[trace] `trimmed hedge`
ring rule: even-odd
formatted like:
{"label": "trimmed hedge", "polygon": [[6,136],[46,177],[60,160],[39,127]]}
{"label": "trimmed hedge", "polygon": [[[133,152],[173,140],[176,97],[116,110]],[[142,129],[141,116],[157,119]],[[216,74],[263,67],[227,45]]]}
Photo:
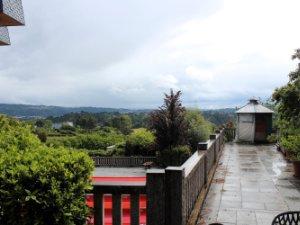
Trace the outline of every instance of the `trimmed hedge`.
{"label": "trimmed hedge", "polygon": [[81,225],[85,224],[88,213],[88,208],[85,203],[85,193],[91,189],[91,183],[90,179],[93,169],[93,162],[85,152],[77,152],[63,148],[49,148],[42,144],[35,135],[31,133],[30,127],[26,127],[23,123],[0,116],[0,224],[21,225],[31,225],[35,224],[52,225]]}

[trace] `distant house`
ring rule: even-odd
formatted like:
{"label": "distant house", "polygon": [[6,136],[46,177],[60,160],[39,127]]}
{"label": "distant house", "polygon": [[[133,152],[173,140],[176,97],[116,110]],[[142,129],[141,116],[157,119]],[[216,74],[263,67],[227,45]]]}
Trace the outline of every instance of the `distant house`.
{"label": "distant house", "polygon": [[52,124],[52,128],[57,129],[59,129],[63,126],[69,126],[74,127],[74,123],[72,122],[66,121],[68,122],[54,123]]}
{"label": "distant house", "polygon": [[253,98],[254,99],[250,99],[248,104],[236,111],[237,117],[237,132],[236,137],[237,141],[256,142],[264,142],[267,140],[267,136],[272,133],[272,115],[274,112],[261,104],[260,104],[258,100]]}

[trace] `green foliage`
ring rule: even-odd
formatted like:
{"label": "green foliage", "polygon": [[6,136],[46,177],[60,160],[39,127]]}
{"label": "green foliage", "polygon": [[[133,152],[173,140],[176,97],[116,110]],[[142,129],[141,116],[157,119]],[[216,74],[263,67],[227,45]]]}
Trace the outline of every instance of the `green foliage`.
{"label": "green foliage", "polygon": [[131,132],[132,126],[132,122],[131,118],[127,115],[122,115],[120,116],[116,116],[111,119],[111,126],[118,129],[119,130],[124,134],[129,134]]}
{"label": "green foliage", "polygon": [[[300,133],[300,79],[300,65],[299,63],[297,69],[289,74],[289,80],[288,84],[282,87],[275,90],[272,97],[276,104],[279,116],[278,121],[278,125],[282,136],[293,135]],[[300,50],[299,48],[291,58],[300,60]]]}
{"label": "green foliage", "polygon": [[278,135],[273,133],[271,134],[267,137],[268,142],[271,143],[276,143],[278,140]]}
{"label": "green foliage", "polygon": [[110,148],[104,149],[93,150],[89,150],[85,149],[84,151],[90,156],[100,156],[104,157],[119,156],[124,156],[125,154],[125,147],[123,143],[119,144],[117,144]]}
{"label": "green foliage", "polygon": [[41,142],[46,143],[47,139],[47,130],[43,128],[37,128],[35,132]]}
{"label": "green foliage", "polygon": [[50,120],[40,119],[35,122],[36,127],[40,128],[51,129],[52,125],[52,121]]}
{"label": "green foliage", "polygon": [[174,147],[171,149],[166,149],[163,151],[159,152],[159,161],[161,165],[166,167],[169,166],[180,166],[189,158],[191,154],[191,150],[189,146],[185,145],[183,146],[178,146]]}
{"label": "green foliage", "polygon": [[67,131],[76,132],[76,128],[67,124],[63,124],[61,128],[59,129],[62,131]]}
{"label": "green foliage", "polygon": [[284,148],[286,150],[290,153],[289,155],[291,160],[300,161],[300,135],[289,135],[289,136],[281,138],[280,142],[281,144]]}
{"label": "green foliage", "polygon": [[52,146],[51,145],[55,147],[62,146],[70,148],[79,149],[96,150],[105,149],[108,147],[125,141],[124,135],[116,133],[117,132],[109,132],[111,133],[101,132],[97,133],[93,132],[95,133],[85,134],[80,134],[76,136],[55,137],[47,138],[49,139],[47,143],[48,146]]}
{"label": "green foliage", "polygon": [[187,137],[188,129],[188,125],[185,119],[185,113],[186,111],[184,107],[182,106],[180,98],[182,93],[178,90],[175,94],[171,88],[170,94],[165,94],[164,105],[157,110],[153,111],[150,116],[150,126],[155,132],[156,140],[157,146],[158,144],[159,151],[163,151],[167,149],[171,149],[179,145],[186,145],[188,142]]}
{"label": "green foliage", "polygon": [[41,224],[46,225],[84,225],[88,213],[88,209],[85,204],[84,194],[91,188],[90,182],[90,178],[93,168],[93,163],[86,153],[72,151],[62,148],[49,148],[40,143],[37,137],[32,133],[30,128],[15,120],[0,116],[0,220],[0,224],[23,225]]}
{"label": "green foliage", "polygon": [[209,136],[213,131],[213,125],[209,122],[205,120],[200,111],[201,110],[194,109],[190,109],[186,111],[186,115],[185,115],[187,123],[188,123],[188,140],[190,145],[194,152],[195,151],[197,150],[197,146],[199,142],[206,141],[209,137]]}
{"label": "green foliage", "polygon": [[236,116],[235,111],[237,111],[233,108],[224,108],[226,109],[222,109],[206,110],[202,111],[202,115],[203,115],[205,119],[218,126],[225,124],[229,121],[236,121]]}
{"label": "green foliage", "polygon": [[150,131],[144,128],[140,128],[135,130],[127,137],[125,149],[125,154],[128,155],[140,155],[144,156],[155,155],[154,148],[155,138],[154,134]]}
{"label": "green foliage", "polygon": [[78,117],[75,122],[75,125],[87,130],[91,130],[95,128],[97,126],[97,122],[96,118],[91,115],[87,113],[84,113]]}
{"label": "green foliage", "polygon": [[32,133],[31,127],[23,122],[20,122],[14,119],[10,119],[2,115],[0,115],[0,149],[3,149],[8,150],[12,148],[16,148],[20,150],[23,150],[28,148],[29,147],[37,147],[41,144],[40,143],[39,139],[34,135]]}

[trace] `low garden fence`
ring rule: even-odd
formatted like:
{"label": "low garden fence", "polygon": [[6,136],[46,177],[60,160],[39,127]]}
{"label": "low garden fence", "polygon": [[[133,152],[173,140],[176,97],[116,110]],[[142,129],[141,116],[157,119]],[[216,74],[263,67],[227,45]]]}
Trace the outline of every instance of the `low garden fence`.
{"label": "low garden fence", "polygon": [[122,216],[121,209],[122,205],[121,198],[122,195],[130,195],[130,225],[140,225],[140,216],[139,195],[146,195],[147,200],[146,215],[146,225],[187,225],[195,205],[202,190],[207,184],[208,176],[212,170],[217,160],[224,145],[224,140],[225,131],[224,129],[219,132],[210,136],[210,140],[204,143],[199,143],[198,149],[182,166],[176,167],[168,167],[165,169],[148,169],[146,173],[145,182],[133,183],[94,183],[94,198],[95,206],[94,217],[95,219],[94,224],[99,225],[104,225],[104,217],[103,194],[112,194],[112,217],[113,225],[122,225]]}

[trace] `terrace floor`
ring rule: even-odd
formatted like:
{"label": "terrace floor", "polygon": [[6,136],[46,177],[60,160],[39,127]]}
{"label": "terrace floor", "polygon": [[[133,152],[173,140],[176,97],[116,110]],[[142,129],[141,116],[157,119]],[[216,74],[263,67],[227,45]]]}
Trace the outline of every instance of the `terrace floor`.
{"label": "terrace floor", "polygon": [[300,180],[293,177],[293,171],[292,164],[285,161],[280,152],[279,153],[273,145],[254,145],[226,144],[223,154],[221,158],[199,219],[197,223],[203,225],[218,222],[227,225],[271,225],[273,218],[279,213],[290,210],[300,210]]}

